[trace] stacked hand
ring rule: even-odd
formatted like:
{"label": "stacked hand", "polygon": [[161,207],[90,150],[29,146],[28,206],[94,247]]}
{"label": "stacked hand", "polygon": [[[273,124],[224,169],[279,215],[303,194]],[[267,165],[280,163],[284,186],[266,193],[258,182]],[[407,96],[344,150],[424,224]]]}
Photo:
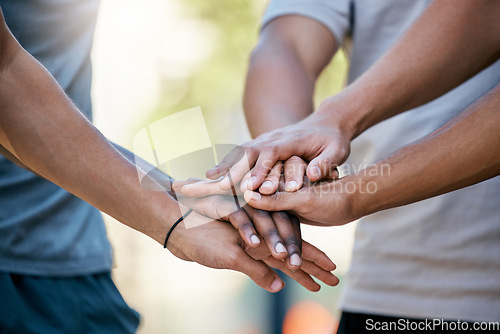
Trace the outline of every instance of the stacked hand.
{"label": "stacked hand", "polygon": [[[345,161],[350,151],[350,143],[355,134],[354,126],[347,125],[345,120],[335,117],[335,112],[338,108],[337,96],[324,101],[318,111],[297,123],[265,133],[254,139],[236,148],[231,152],[216,166],[207,172],[207,178],[214,179],[226,174],[220,185],[221,190],[227,190],[231,189],[230,175],[233,183],[239,183],[245,176],[249,179],[246,185],[251,191],[257,189],[266,194],[272,193],[279,188],[275,181],[279,176],[279,172],[284,164],[286,170],[293,170],[286,181],[286,190],[299,190],[303,174],[312,182],[332,177],[336,167]],[[266,186],[265,181],[271,181]],[[290,184],[293,180],[297,184]]]}
{"label": "stacked hand", "polygon": [[[288,249],[300,258],[302,252],[303,258],[298,265],[291,263],[290,256],[286,262],[285,259],[290,251],[280,252],[275,251],[275,247],[258,243],[249,242],[248,237],[244,240],[240,235],[245,235],[240,227],[239,232],[232,226],[240,226],[251,225],[250,221],[259,215],[258,210],[250,209],[248,214],[243,208],[234,210],[235,202],[220,196],[209,196],[202,198],[179,198],[180,203],[192,207],[195,211],[183,223],[174,230],[167,246],[172,253],[182,259],[196,262],[212,268],[237,270],[247,275],[257,284],[270,292],[276,292],[284,288],[284,283],[271,268],[275,268],[281,270],[306,288],[311,291],[318,291],[321,287],[312,279],[311,275],[331,286],[338,284],[338,279],[331,273],[335,268],[334,263],[320,250],[301,239],[297,220],[293,217],[287,217],[295,239],[290,241]],[[275,237],[271,232],[269,240]]]}
{"label": "stacked hand", "polygon": [[[216,268],[229,268],[243,272],[253,279],[257,284],[270,291],[278,291],[283,287],[283,283],[270,267],[280,269],[309,289],[315,291],[320,287],[312,280],[311,275],[333,286],[339,282],[329,271],[334,269],[333,263],[318,249],[302,240],[300,233],[300,223],[327,225],[332,217],[342,223],[350,221],[349,207],[339,198],[335,205],[320,205],[330,199],[322,198],[338,177],[336,166],[344,161],[348,154],[350,140],[349,135],[327,123],[327,119],[319,113],[294,125],[265,134],[255,140],[235,149],[215,168],[207,172],[208,180],[190,180],[174,183],[173,187],[181,204],[194,209],[188,220],[175,229],[168,246],[178,257]],[[294,138],[286,142],[280,141],[283,137]],[[310,181],[324,180],[316,185]]]}
{"label": "stacked hand", "polygon": [[[311,275],[329,285],[338,285],[338,279],[330,273],[335,267],[325,254],[310,244],[301,239],[300,222],[312,224],[323,223],[314,215],[318,212],[313,205],[315,190],[326,184],[334,184],[330,181],[322,185],[312,185],[303,173],[300,177],[300,186],[306,185],[295,193],[284,191],[285,180],[289,181],[292,177],[296,179],[301,175],[294,169],[286,176],[281,176],[281,169],[277,173],[277,177],[273,180],[279,187],[278,191],[267,196],[245,189],[245,185],[241,184],[229,191],[222,190],[220,186],[221,180],[191,180],[174,183],[173,189],[178,193],[177,198],[180,203],[195,210],[198,214],[218,220],[205,225],[181,231],[186,232],[185,238],[173,236],[173,253],[180,257],[198,262],[205,265],[223,268],[229,268],[244,272],[260,286],[270,291],[277,291],[283,287],[283,283],[270,267],[279,269],[311,291],[319,291],[319,285],[312,280]],[[205,248],[194,254],[176,253],[175,245],[194,245],[203,243]],[[305,163],[297,157],[293,163],[288,162],[283,165],[305,170]],[[223,231],[228,234],[230,247],[221,248]],[[213,227],[215,245],[210,245],[205,240]],[[193,234],[197,228],[202,232],[200,242]],[[207,258],[208,254],[220,254],[217,258]],[[243,208],[235,203],[235,195]],[[247,203],[240,197],[244,192]],[[207,247],[215,252],[206,252]],[[260,262],[258,266],[252,259]],[[243,178],[243,184],[249,176]],[[285,197],[286,201],[282,203],[281,199]],[[257,195],[261,200],[256,200]],[[192,225],[188,220],[187,225]],[[203,218],[209,223],[209,219]]]}
{"label": "stacked hand", "polygon": [[358,184],[354,178],[349,177],[338,180],[339,175],[336,167],[345,161],[350,151],[350,143],[357,130],[341,117],[334,117],[339,107],[339,96],[326,100],[316,112],[298,123],[265,133],[255,139],[236,148],[225,157],[219,165],[206,172],[209,179],[186,185],[177,191],[186,196],[196,197],[219,194],[231,194],[234,187],[242,193],[247,203],[253,208],[270,212],[285,211],[296,215],[300,222],[315,225],[339,225],[347,223],[358,218],[354,212],[353,197],[359,188],[367,185]]}

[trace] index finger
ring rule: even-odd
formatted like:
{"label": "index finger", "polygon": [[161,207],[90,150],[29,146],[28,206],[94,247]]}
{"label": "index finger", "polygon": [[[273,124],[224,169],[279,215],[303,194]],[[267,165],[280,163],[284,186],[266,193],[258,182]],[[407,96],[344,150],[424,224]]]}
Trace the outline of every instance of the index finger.
{"label": "index finger", "polygon": [[254,190],[260,187],[271,170],[276,163],[279,159],[277,152],[273,149],[269,150],[262,150],[256,162],[251,171],[251,177],[249,181],[248,187],[250,190]]}
{"label": "index finger", "polygon": [[178,192],[185,196],[190,197],[201,197],[213,195],[228,195],[232,194],[231,190],[221,190],[220,185],[221,178],[214,180],[204,180],[195,182],[187,183],[174,182],[174,189]]}
{"label": "index finger", "polygon": [[[222,160],[221,162],[206,172],[206,177],[210,179],[215,179],[226,174],[233,167],[243,159],[247,161],[253,165],[257,159],[257,155],[252,150],[247,147],[243,146],[237,146],[230,151]],[[240,174],[235,174],[232,176],[235,177]],[[236,183],[240,180],[235,180]],[[232,171],[234,173],[237,171]]]}
{"label": "index finger", "polygon": [[229,169],[226,174],[222,180],[219,187],[223,190],[228,190],[232,188],[235,184],[239,183],[242,179],[250,170],[250,160],[249,158],[250,154],[245,153],[240,160]]}

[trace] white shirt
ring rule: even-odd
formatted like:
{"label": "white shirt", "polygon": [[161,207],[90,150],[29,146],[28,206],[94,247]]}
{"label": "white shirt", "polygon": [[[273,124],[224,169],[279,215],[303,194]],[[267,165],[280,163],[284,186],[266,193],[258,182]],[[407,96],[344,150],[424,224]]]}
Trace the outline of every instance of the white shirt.
{"label": "white shirt", "polygon": [[[456,319],[471,321],[498,321],[500,317],[500,178],[496,177],[476,185],[447,194],[399,208],[387,210],[362,218],[357,226],[351,266],[344,283],[342,307],[346,311],[404,317]],[[349,42],[350,69],[348,82],[352,82],[371,66],[401,35],[426,8],[431,0],[273,0],[264,15],[264,24],[277,17],[292,14],[309,17],[325,25],[342,46]],[[356,168],[365,163],[370,163],[387,156],[399,148],[425,136],[445,123],[500,82],[500,62],[498,61],[460,86],[430,103],[387,120],[369,129],[352,143],[352,153],[348,162]],[[481,161],[472,161],[464,168],[475,168]]]}

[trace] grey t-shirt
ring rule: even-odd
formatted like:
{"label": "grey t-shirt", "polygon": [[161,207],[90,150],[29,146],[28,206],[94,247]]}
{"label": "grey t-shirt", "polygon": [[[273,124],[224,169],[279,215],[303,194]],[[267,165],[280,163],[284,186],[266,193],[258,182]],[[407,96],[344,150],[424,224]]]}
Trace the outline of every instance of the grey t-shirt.
{"label": "grey t-shirt", "polygon": [[[111,270],[111,251],[101,213],[90,205],[52,183],[33,174],[19,167],[0,155],[0,271],[36,275],[78,275]],[[91,105],[90,96],[91,74],[90,54],[99,0],[28,0],[18,1],[0,0],[0,4],[8,27],[23,47],[47,68],[74,102],[87,117],[91,118]]]}
{"label": "grey t-shirt", "polygon": [[[343,309],[355,312],[423,318],[459,319],[473,321],[490,321],[500,319],[500,177],[457,191],[403,207],[387,210],[362,218],[357,226],[351,267],[344,282]],[[350,65],[348,83],[353,82],[375,62],[404,32],[426,8],[431,0],[272,0],[264,17],[264,24],[279,16],[293,14],[305,16],[324,24],[343,46],[348,39]],[[500,61],[488,68],[450,92],[427,104],[387,120],[366,131],[352,143],[352,153],[348,163],[353,164],[356,169],[385,157],[399,148],[428,134],[442,125],[500,82]],[[472,160],[470,165],[462,168],[476,168]]]}

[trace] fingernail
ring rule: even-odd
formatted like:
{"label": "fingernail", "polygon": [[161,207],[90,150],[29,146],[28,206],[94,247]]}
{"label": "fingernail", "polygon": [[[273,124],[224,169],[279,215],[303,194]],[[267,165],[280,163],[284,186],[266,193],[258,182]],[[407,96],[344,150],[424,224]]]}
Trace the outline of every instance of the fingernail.
{"label": "fingernail", "polygon": [[243,191],[248,189],[248,180],[245,180],[242,185],[241,187]]}
{"label": "fingernail", "polygon": [[297,182],[294,180],[287,182],[286,187],[285,185],[285,190],[288,191],[293,191],[295,190],[297,186]]}
{"label": "fingernail", "polygon": [[261,200],[261,194],[257,192],[253,192],[252,197],[253,200],[257,200],[255,201]]}
{"label": "fingernail", "polygon": [[254,188],[255,190],[257,178],[255,177],[251,177],[249,181],[249,189],[253,190]]}
{"label": "fingernail", "polygon": [[313,174],[314,174],[319,177],[321,176],[321,171],[319,167],[320,166],[315,165],[314,167],[313,165]]}
{"label": "fingernail", "polygon": [[283,282],[278,278],[276,278],[271,285],[270,288],[273,291],[280,291],[283,286]]}
{"label": "fingernail", "polygon": [[270,181],[265,181],[262,185],[261,187],[264,188],[270,188],[270,190],[273,186],[273,183]]}
{"label": "fingernail", "polygon": [[254,244],[258,244],[260,243],[260,239],[255,235],[252,235],[250,239],[253,245]]}
{"label": "fingernail", "polygon": [[283,244],[279,242],[279,243],[276,244],[275,249],[277,253],[286,253],[286,249]]}
{"label": "fingernail", "polygon": [[293,266],[300,266],[301,262],[300,256],[297,254],[292,254],[290,258],[290,264]]}

